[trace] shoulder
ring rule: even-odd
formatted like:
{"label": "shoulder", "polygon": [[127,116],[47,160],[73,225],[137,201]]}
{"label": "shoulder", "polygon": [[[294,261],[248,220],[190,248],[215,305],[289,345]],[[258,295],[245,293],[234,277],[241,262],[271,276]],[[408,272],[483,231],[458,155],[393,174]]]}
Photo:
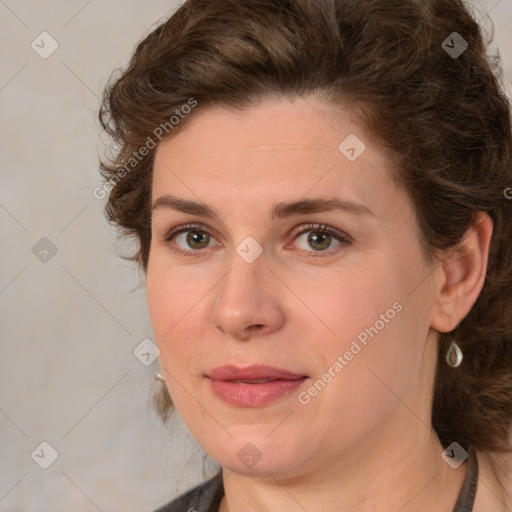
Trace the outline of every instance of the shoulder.
{"label": "shoulder", "polygon": [[222,477],[222,473],[220,472],[209,480],[191,489],[154,512],[217,512],[222,497],[224,493]]}

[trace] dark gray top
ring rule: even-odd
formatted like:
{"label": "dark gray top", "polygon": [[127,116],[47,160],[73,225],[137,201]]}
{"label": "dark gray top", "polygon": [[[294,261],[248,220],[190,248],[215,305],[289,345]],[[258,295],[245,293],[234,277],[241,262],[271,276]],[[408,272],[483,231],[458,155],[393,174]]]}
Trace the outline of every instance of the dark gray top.
{"label": "dark gray top", "polygon": [[[168,504],[154,512],[217,512],[224,493],[222,477],[222,473],[220,471],[216,476],[204,483],[188,491]],[[475,451],[470,447],[468,454],[468,464],[467,473],[456,503],[453,512],[472,512],[474,503],[478,479],[478,463]]]}
{"label": "dark gray top", "polygon": [[188,491],[171,502],[155,511],[156,512],[217,512],[222,498],[224,494],[222,474],[220,471],[216,476],[204,483]]}

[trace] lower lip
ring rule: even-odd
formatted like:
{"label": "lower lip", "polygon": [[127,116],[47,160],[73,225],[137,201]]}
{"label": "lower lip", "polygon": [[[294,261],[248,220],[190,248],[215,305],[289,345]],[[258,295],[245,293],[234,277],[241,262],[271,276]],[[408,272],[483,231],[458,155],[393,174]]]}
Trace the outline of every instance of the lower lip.
{"label": "lower lip", "polygon": [[275,380],[259,384],[243,384],[220,380],[211,380],[212,389],[215,395],[228,404],[250,407],[255,407],[262,406],[276,399],[290,394],[298,389],[305,381],[306,377],[295,380]]}

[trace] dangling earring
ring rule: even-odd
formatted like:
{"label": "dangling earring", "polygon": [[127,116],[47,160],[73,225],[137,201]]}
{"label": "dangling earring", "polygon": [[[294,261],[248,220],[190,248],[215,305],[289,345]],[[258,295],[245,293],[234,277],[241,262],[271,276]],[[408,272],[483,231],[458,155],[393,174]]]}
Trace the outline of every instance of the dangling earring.
{"label": "dangling earring", "polygon": [[165,383],[165,380],[162,374],[158,373],[155,373],[154,375],[154,379],[161,382]]}
{"label": "dangling earring", "polygon": [[446,361],[449,366],[453,368],[459,367],[463,359],[463,355],[461,350],[459,346],[453,341],[452,341],[446,353]]}

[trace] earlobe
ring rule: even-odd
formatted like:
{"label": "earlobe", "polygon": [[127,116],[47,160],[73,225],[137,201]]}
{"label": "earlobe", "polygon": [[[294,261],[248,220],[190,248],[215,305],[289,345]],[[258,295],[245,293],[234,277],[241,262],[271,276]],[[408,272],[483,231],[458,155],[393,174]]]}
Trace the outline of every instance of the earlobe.
{"label": "earlobe", "polygon": [[458,324],[469,312],[476,301],[483,287],[487,269],[489,249],[493,228],[493,222],[488,214],[480,212],[466,232],[461,242],[455,247],[447,250],[441,264],[442,275],[437,292],[437,299],[432,318],[432,327],[441,332],[449,332],[455,329]]}

